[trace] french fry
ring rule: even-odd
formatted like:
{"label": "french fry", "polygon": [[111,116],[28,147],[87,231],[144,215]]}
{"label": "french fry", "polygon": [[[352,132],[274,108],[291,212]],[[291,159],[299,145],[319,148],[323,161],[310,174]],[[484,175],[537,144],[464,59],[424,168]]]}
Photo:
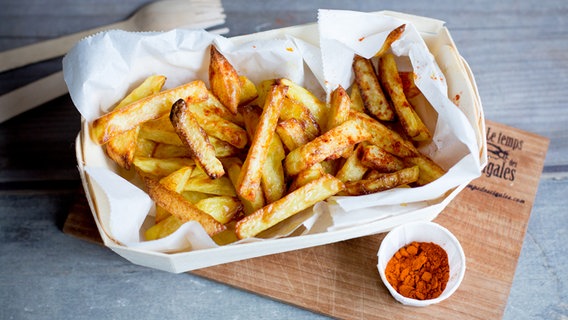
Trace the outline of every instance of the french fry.
{"label": "french fry", "polygon": [[160,179],[160,183],[164,185],[165,187],[178,193],[181,193],[184,189],[185,185],[191,174],[195,166],[185,166]]}
{"label": "french fry", "polygon": [[402,82],[399,75],[396,63],[392,54],[385,54],[380,58],[379,65],[379,73],[380,81],[390,97],[399,120],[406,134],[412,139],[416,141],[425,141],[431,139],[431,135],[428,129],[408,101],[404,93]]}
{"label": "french fry", "polygon": [[156,224],[165,219],[172,215],[171,214],[161,207],[157,206],[156,205],[155,222]]}
{"label": "french fry", "polygon": [[301,171],[298,175],[295,176],[293,181],[289,189],[289,193],[305,185],[310,182],[315,180],[325,175],[326,173],[321,163],[317,163],[312,166],[306,169]]}
{"label": "french fry", "polygon": [[418,166],[412,166],[414,167],[407,168],[391,173],[386,173],[372,180],[366,180],[350,181],[345,183],[345,189],[342,193],[342,195],[356,196],[370,194],[394,188],[398,186],[404,185],[416,182],[419,176],[419,170]]}
{"label": "french fry", "polygon": [[174,191],[168,189],[158,181],[150,178],[145,178],[144,181],[147,187],[149,196],[157,205],[162,207],[180,220],[181,222],[194,221],[198,222],[210,236],[212,236],[226,229],[224,225],[218,222],[212,217],[198,208],[190,202],[185,199],[182,195]]}
{"label": "french fry", "polygon": [[374,145],[367,145],[362,148],[360,155],[361,163],[366,166],[373,169],[377,170],[381,172],[395,172],[404,168],[405,166],[402,160],[401,160],[389,153],[378,147]]}
{"label": "french fry", "polygon": [[139,137],[138,136],[135,152],[135,157],[151,157],[153,153],[156,146],[156,143],[153,141]]}
{"label": "french fry", "polygon": [[421,93],[420,89],[416,86],[415,81],[416,74],[412,71],[408,72],[400,72],[399,70],[399,76],[401,80],[403,91],[407,99],[411,99],[421,94]]}
{"label": "french fry", "polygon": [[358,83],[353,83],[351,87],[350,99],[351,101],[351,110],[362,112],[365,112],[365,108],[364,105],[359,88],[357,84]]}
{"label": "french fry", "polygon": [[264,207],[238,221],[236,225],[236,234],[239,239],[250,238],[303,210],[311,206],[320,201],[322,201],[342,190],[345,186],[341,181],[330,175],[325,175],[320,178],[310,182],[283,197],[275,202]]}
{"label": "french fry", "polygon": [[219,178],[212,179],[207,176],[202,177],[190,177],[186,182],[183,188],[183,191],[194,191],[213,195],[228,196],[232,197],[236,196],[236,193],[234,187],[228,178],[224,176]]}
{"label": "french fry", "polygon": [[179,193],[187,200],[194,204],[195,204],[204,199],[211,197],[212,195],[201,192],[195,191],[183,191]]}
{"label": "french fry", "polygon": [[327,121],[327,108],[326,104],[319,100],[316,96],[306,89],[299,85],[288,79],[283,78],[279,80],[282,84],[288,86],[289,88],[286,95],[288,98],[298,102],[308,108],[313,118],[320,128],[324,128]]}
{"label": "french fry", "polygon": [[[261,185],[258,186],[259,190],[254,193],[256,197],[252,202],[244,198],[237,194],[237,196],[240,200],[243,205],[243,209],[246,216],[261,208],[264,206],[265,202],[263,193],[260,189]],[[240,160],[236,161],[229,161],[225,164],[227,173],[234,187],[236,188],[241,170],[241,165]]]}
{"label": "french fry", "polygon": [[370,60],[355,54],[353,62],[353,68],[355,77],[355,81],[358,87],[366,110],[374,117],[379,120],[387,121],[391,121],[395,119],[395,112],[383,92],[373,66]]}
{"label": "french fry", "polygon": [[368,171],[368,167],[362,164],[359,155],[360,151],[363,149],[363,145],[361,142],[356,148],[354,152],[347,158],[335,176],[343,182],[361,180],[366,172]]}
{"label": "french fry", "polygon": [[427,184],[439,178],[447,172],[428,157],[422,154],[418,154],[417,156],[404,158],[403,160],[406,166],[410,166],[415,165],[419,167],[420,171],[419,177],[416,183],[419,187],[420,186]]}
{"label": "french fry", "polygon": [[91,125],[91,136],[93,140],[99,144],[104,144],[114,137],[120,134],[128,131],[146,121],[156,119],[167,114],[170,110],[173,103],[179,99],[184,99],[191,96],[193,101],[199,101],[207,99],[208,95],[208,91],[203,81],[196,80],[172,89],[163,91],[136,101],[127,105],[122,108],[114,110],[94,120]]}
{"label": "french fry", "polygon": [[[281,140],[277,134],[273,134],[268,150],[268,154],[262,169],[261,186],[267,203],[273,202],[283,196],[286,190],[286,184],[282,162],[285,157],[285,152]],[[249,137],[253,138],[263,110],[255,106],[248,106],[241,109],[245,123],[245,127]]]}
{"label": "french fry", "polygon": [[139,172],[152,175],[158,177],[164,177],[182,168],[183,167],[196,165],[193,159],[187,158],[175,158],[159,159],[147,157],[134,157],[133,163]]}
{"label": "french fry", "polygon": [[211,46],[210,53],[209,76],[209,81],[211,86],[211,90],[224,106],[228,108],[233,114],[237,114],[237,110],[241,95],[241,83],[237,72],[227,59],[213,46]]}
{"label": "french fry", "polygon": [[173,215],[170,215],[160,220],[154,225],[145,231],[145,239],[148,241],[160,239],[166,237],[176,231],[183,223],[178,217]]}
{"label": "french fry", "polygon": [[304,128],[299,120],[293,118],[283,121],[279,122],[276,128],[276,131],[287,150],[291,151],[307,143],[315,138],[310,139]]}
{"label": "french fry", "polygon": [[201,200],[194,205],[204,212],[211,216],[221,224],[225,224],[232,220],[238,213],[242,211],[242,205],[240,201],[235,197],[223,196],[213,196]]}
{"label": "french fry", "polygon": [[357,120],[349,120],[334,128],[306,144],[291,151],[286,157],[284,163],[286,171],[289,175],[296,175],[301,171],[335,154],[339,154],[348,147],[371,138],[370,134],[361,125]]}
{"label": "french fry", "polygon": [[330,101],[330,105],[328,119],[325,131],[328,131],[333,128],[339,125],[348,120],[351,106],[351,102],[349,97],[346,92],[342,86],[338,86],[331,94]]}
{"label": "french fry", "polygon": [[272,140],[280,113],[283,99],[289,87],[280,84],[272,87],[266,99],[265,105],[258,124],[247,156],[241,170],[237,185],[237,193],[249,201],[253,201],[257,197],[256,193],[261,182],[262,173],[262,169],[266,160],[269,147]]}
{"label": "french fry", "polygon": [[247,105],[253,101],[258,97],[258,92],[256,87],[252,81],[245,76],[240,75],[242,76],[239,76],[239,81],[241,86],[241,90],[239,100],[239,106],[243,106]]}
{"label": "french fry", "polygon": [[[178,135],[186,146],[190,148],[194,156],[194,158],[204,169],[208,176],[214,179],[223,176],[225,172],[221,163],[216,156],[214,147],[212,145],[209,141],[207,135],[199,125],[189,110],[187,103],[182,99],[180,99],[174,103],[171,109],[170,119]],[[191,103],[191,99],[189,99],[189,103]]]}
{"label": "french fry", "polygon": [[205,110],[208,103],[209,102],[206,101],[193,104],[188,104],[189,109],[195,119],[201,128],[206,132],[208,136],[218,138],[218,139],[229,143],[237,148],[242,149],[245,147],[248,141],[246,131],[236,124],[223,118],[218,115]]}
{"label": "french fry", "polygon": [[350,118],[356,120],[370,133],[371,137],[369,140],[370,143],[378,146],[390,153],[401,158],[413,156],[416,156],[419,152],[412,143],[406,140],[397,133],[391,130],[387,127],[374,119],[363,113],[351,111],[350,114]]}
{"label": "french fry", "polygon": [[400,26],[391,31],[385,40],[381,48],[375,55],[375,57],[381,56],[390,49],[392,43],[399,39],[401,37],[405,30],[406,24],[404,24]]}
{"label": "french fry", "polygon": [[[105,146],[105,150],[108,156],[124,169],[129,170],[135,155],[136,148],[139,129],[137,125],[135,128],[118,135],[108,141],[108,142]],[[155,75],[147,78],[137,87],[128,94],[114,109],[120,109],[131,103],[156,93],[160,91],[166,81],[166,77],[159,75]]]}

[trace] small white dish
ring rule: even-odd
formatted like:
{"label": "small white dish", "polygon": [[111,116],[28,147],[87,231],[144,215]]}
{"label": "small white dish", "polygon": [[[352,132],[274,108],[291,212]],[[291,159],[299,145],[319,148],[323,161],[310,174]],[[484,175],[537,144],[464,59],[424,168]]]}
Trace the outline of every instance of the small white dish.
{"label": "small white dish", "polygon": [[[465,274],[466,267],[466,263],[464,251],[456,237],[448,230],[440,225],[432,222],[414,222],[401,225],[393,229],[386,235],[381,244],[378,253],[378,262],[377,266],[381,279],[391,294],[396,300],[405,305],[420,307],[438,303],[448,298],[454,293],[461,283]],[[445,289],[438,298],[423,300],[408,298],[400,294],[391,285],[386,278],[385,271],[387,264],[394,254],[401,248],[409,244],[414,241],[421,242],[431,242],[437,244],[445,250],[448,256],[448,261],[450,269],[450,276]]]}

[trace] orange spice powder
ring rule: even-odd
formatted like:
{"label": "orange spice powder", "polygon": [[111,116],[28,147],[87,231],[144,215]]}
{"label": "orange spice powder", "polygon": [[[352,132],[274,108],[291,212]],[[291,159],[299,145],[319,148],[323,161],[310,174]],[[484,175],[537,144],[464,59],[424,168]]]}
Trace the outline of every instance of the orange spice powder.
{"label": "orange spice powder", "polygon": [[449,277],[449,268],[448,257],[446,251],[438,245],[430,242],[413,242],[398,250],[389,261],[385,270],[386,277],[389,283],[395,288],[397,292],[406,297],[420,300],[433,299],[441,295],[447,284]]}

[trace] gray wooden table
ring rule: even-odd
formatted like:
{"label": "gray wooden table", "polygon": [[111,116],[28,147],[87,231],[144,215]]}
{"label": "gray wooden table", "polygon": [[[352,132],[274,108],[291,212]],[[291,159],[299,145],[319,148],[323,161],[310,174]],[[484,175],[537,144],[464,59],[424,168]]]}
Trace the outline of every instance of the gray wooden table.
{"label": "gray wooden table", "polygon": [[[80,117],[68,96],[63,96],[0,125],[0,319],[116,319],[145,318],[315,319],[323,316],[191,275],[180,276],[133,265],[105,248],[66,235],[60,230],[80,183],[74,156],[74,139],[79,129]],[[487,119],[546,136],[552,140],[505,314],[504,319],[566,319],[568,315],[568,276],[565,270],[568,260],[565,250],[568,221],[568,128],[568,2],[561,0],[535,1],[449,1],[280,1],[267,0],[257,3],[246,1],[223,1],[231,36],[316,21],[317,8],[336,8],[366,11],[393,10],[437,18],[446,22],[461,53],[469,63],[475,74]],[[146,0],[84,0],[78,1],[0,0],[0,51],[125,19]],[[61,69],[61,58],[51,60],[0,74],[0,95]]]}

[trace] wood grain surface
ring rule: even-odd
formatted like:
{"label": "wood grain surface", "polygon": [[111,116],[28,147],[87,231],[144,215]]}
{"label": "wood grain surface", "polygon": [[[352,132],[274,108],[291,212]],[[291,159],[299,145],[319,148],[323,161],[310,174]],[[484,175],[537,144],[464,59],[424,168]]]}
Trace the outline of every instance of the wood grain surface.
{"label": "wood grain surface", "polygon": [[[381,281],[376,268],[377,260],[376,255],[384,234],[373,235],[332,244],[235,262],[192,271],[194,274],[250,291],[336,318],[355,319],[409,319],[454,319],[461,316],[482,319],[494,319],[502,317],[515,272],[549,142],[546,138],[499,124],[490,122],[487,127],[487,137],[489,144],[489,162],[483,176],[471,182],[434,221],[453,232],[461,243],[466,254],[467,271],[461,286],[451,298],[439,304],[425,308],[414,308],[402,306],[392,298]],[[69,215],[64,227],[64,232],[87,240],[100,242],[92,216],[84,198],[79,198]]]}

